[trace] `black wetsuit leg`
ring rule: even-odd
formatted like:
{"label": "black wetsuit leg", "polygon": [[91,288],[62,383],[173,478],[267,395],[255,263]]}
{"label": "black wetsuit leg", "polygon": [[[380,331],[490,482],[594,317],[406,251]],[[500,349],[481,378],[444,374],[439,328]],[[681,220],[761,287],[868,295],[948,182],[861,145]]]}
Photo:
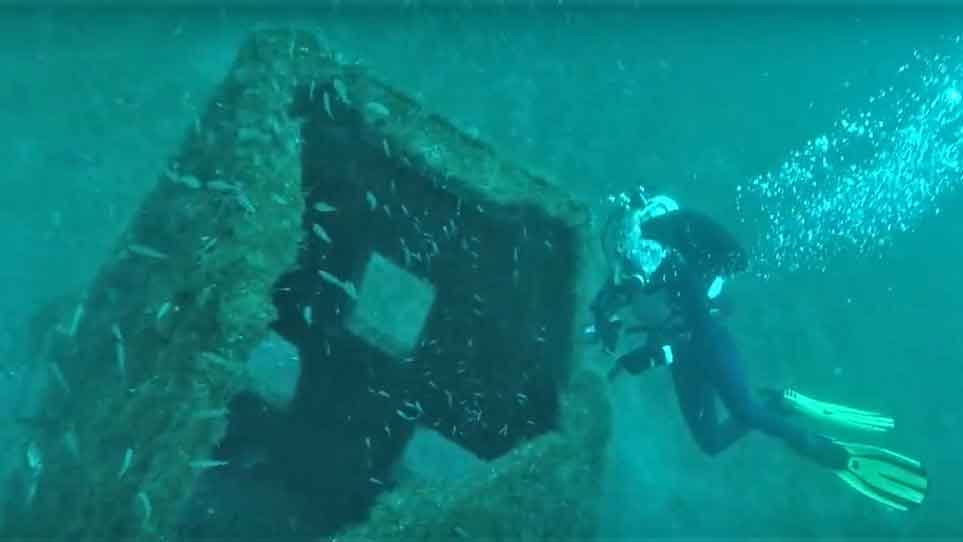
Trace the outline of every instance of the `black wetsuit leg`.
{"label": "black wetsuit leg", "polygon": [[717,393],[714,383],[699,364],[689,358],[688,352],[677,352],[678,360],[671,369],[675,390],[681,413],[694,439],[701,450],[709,455],[715,455],[726,449],[751,430],[751,426],[734,415],[723,421],[717,407]]}
{"label": "black wetsuit leg", "polygon": [[641,285],[639,281],[634,279],[627,279],[622,281],[617,285],[610,275],[596,294],[590,306],[592,313],[597,334],[605,350],[612,352],[616,349],[620,331],[621,323],[610,319],[617,311],[629,303],[633,295],[640,291]]}
{"label": "black wetsuit leg", "polygon": [[[845,451],[831,441],[793,423],[772,404],[759,401],[752,395],[740,356],[732,338],[725,326],[714,320],[705,320],[694,333],[690,342],[678,350],[678,360],[673,366],[673,376],[678,397],[683,415],[700,448],[710,455],[714,455],[726,449],[754,428],[783,441],[794,450],[823,464],[835,468],[843,468],[847,457]],[[715,403],[717,395],[731,415],[727,420],[720,420]]]}

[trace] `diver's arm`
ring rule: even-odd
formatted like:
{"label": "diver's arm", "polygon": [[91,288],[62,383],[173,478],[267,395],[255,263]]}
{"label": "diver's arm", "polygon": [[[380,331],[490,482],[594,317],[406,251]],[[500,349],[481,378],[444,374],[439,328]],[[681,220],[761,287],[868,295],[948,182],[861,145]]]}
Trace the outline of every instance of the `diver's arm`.
{"label": "diver's arm", "polygon": [[596,333],[601,340],[603,347],[610,352],[614,351],[618,340],[619,322],[614,319],[616,313],[630,302],[632,296],[641,289],[641,283],[632,277],[615,283],[614,276],[610,275],[595,296],[590,306],[592,313]]}
{"label": "diver's arm", "polygon": [[611,314],[628,304],[633,294],[640,291],[641,283],[633,277],[626,278],[621,280],[616,283],[614,275],[611,273],[592,301],[591,306],[593,313],[604,313]]}
{"label": "diver's arm", "polygon": [[609,380],[613,379],[624,370],[633,375],[637,375],[649,369],[657,367],[671,365],[674,361],[674,351],[671,344],[660,341],[649,341],[645,344],[619,357],[615,365],[609,373]]}

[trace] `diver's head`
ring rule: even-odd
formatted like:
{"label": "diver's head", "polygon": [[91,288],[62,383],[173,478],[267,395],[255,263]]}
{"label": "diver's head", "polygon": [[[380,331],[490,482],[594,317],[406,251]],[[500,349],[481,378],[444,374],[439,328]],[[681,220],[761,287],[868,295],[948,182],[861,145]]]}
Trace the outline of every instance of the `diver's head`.
{"label": "diver's head", "polygon": [[641,189],[635,198],[624,194],[610,200],[620,205],[610,217],[603,235],[603,246],[610,264],[613,268],[617,283],[624,276],[636,276],[645,283],[648,277],[657,270],[667,253],[666,247],[654,240],[643,237],[641,226],[653,218],[678,210],[679,206],[675,200],[665,195],[658,195],[646,198]]}

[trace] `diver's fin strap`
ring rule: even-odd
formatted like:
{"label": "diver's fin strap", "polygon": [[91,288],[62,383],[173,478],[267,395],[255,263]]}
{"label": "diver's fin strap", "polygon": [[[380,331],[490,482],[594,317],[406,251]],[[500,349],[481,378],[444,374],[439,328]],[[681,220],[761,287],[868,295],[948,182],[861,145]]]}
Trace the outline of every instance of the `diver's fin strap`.
{"label": "diver's fin strap", "polygon": [[889,450],[876,446],[834,441],[845,448],[851,455],[846,469],[836,471],[837,476],[860,493],[882,504],[901,511],[906,511],[921,504],[926,496],[928,489],[927,473],[920,462]]}
{"label": "diver's fin strap", "polygon": [[895,419],[877,412],[858,409],[828,402],[820,401],[806,396],[792,389],[785,389],[782,394],[782,401],[785,406],[794,411],[813,418],[845,427],[858,429],[866,431],[883,432],[891,430],[895,427]]}

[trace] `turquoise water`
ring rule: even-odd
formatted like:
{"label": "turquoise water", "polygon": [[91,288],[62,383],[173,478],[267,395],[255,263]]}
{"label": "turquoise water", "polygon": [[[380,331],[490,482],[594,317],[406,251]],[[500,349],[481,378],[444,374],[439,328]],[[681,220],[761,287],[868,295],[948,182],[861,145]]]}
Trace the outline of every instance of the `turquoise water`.
{"label": "turquoise water", "polygon": [[[0,151],[5,197],[0,200],[0,239],[8,246],[0,275],[0,352],[6,373],[3,405],[12,411],[32,396],[22,383],[29,361],[18,357],[26,320],[37,307],[86,284],[233,58],[238,45],[254,27],[295,24],[315,29],[347,57],[362,59],[379,76],[514,158],[536,165],[603,213],[605,196],[644,184],[718,217],[758,254],[757,271],[731,282],[738,299],[733,324],[754,379],[893,413],[898,429],[880,442],[925,461],[935,482],[926,504],[910,514],[891,513],[859,498],[830,475],[803,464],[765,437],[754,435],[717,459],[702,458],[691,442],[676,411],[668,374],[654,373],[614,384],[615,435],[605,487],[602,534],[607,537],[961,537],[963,530],[954,496],[960,487],[960,363],[963,296],[959,288],[960,170],[913,152],[905,127],[921,127],[916,136],[952,154],[958,133],[932,128],[952,115],[914,123],[913,111],[939,99],[953,84],[927,80],[936,54],[951,76],[963,65],[963,45],[955,41],[963,13],[943,10],[813,9],[760,10],[706,9],[621,11],[603,8],[533,12],[525,10],[367,10],[325,11],[7,11],[0,13],[0,61],[6,77],[0,92],[0,124],[8,132]],[[849,175],[872,194],[872,216],[858,217],[852,207],[867,191],[837,191],[844,178],[816,168],[817,180],[794,195],[786,189],[742,199],[738,190],[769,174],[771,182],[788,188],[796,177],[783,173],[785,164],[808,164],[793,154],[817,147],[863,110],[887,121],[878,133],[890,146],[825,146],[839,172],[856,163],[866,166]],[[894,85],[891,96],[919,94],[919,101],[868,101]],[[826,251],[798,251],[812,228]],[[811,211],[830,200],[839,214]],[[4,424],[10,443],[18,443],[15,424]],[[906,175],[869,174],[903,166]],[[778,226],[808,216],[804,228]],[[905,195],[922,178],[929,189]]]}

